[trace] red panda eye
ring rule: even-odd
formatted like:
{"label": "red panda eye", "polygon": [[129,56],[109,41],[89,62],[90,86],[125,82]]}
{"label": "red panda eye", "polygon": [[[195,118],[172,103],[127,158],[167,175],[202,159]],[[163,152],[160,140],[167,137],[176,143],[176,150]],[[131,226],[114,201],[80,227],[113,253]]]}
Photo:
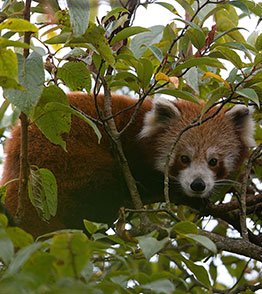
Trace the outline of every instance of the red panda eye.
{"label": "red panda eye", "polygon": [[216,158],[212,158],[209,162],[208,164],[213,167],[217,165],[218,161]]}
{"label": "red panda eye", "polygon": [[181,162],[185,164],[189,164],[190,162],[190,158],[188,156],[182,155],[180,159],[181,159]]}

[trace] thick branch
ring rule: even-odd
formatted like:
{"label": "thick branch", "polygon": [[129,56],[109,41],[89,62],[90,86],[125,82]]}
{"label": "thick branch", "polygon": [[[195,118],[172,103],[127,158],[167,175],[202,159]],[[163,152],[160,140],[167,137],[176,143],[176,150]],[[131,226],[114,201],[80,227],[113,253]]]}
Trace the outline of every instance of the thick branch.
{"label": "thick branch", "polygon": [[202,230],[198,232],[202,235],[207,237],[213,241],[216,245],[218,249],[219,250],[223,250],[234,253],[249,257],[259,261],[262,261],[262,248],[258,246],[257,246],[250,242],[243,239],[239,239],[224,237],[220,235]]}
{"label": "thick branch", "polygon": [[[134,205],[136,209],[141,209],[144,207],[137,189],[136,182],[132,175],[131,174],[126,157],[125,157],[124,153],[120,139],[120,135],[116,127],[116,125],[114,119],[111,119],[107,120],[107,129],[112,137],[117,148],[117,150],[120,161],[122,171],[132,198]],[[106,117],[112,117],[112,99],[111,95],[110,90],[107,86],[107,84],[103,78],[102,79],[101,77],[104,88],[104,113]]]}

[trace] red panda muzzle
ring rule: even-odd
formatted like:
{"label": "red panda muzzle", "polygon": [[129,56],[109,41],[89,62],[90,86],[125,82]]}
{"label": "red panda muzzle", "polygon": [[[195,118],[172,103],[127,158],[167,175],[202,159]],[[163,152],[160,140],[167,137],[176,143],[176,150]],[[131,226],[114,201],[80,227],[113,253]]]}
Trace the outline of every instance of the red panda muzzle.
{"label": "red panda muzzle", "polygon": [[206,186],[205,182],[200,178],[196,178],[191,184],[190,186],[193,191],[198,193],[199,192],[203,192],[205,190]]}

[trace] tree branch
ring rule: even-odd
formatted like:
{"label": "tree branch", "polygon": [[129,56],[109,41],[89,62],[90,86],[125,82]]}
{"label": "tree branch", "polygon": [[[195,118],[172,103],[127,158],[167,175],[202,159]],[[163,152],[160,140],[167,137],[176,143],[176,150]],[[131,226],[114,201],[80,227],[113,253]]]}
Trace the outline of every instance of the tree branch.
{"label": "tree branch", "polygon": [[[29,124],[27,116],[25,113],[21,112],[20,116],[21,126],[21,136],[20,159],[20,165],[19,188],[19,198],[16,214],[17,221],[19,224],[24,214],[24,208],[26,200],[27,194],[27,186],[29,174],[28,153],[28,126]],[[31,0],[26,0],[24,11],[24,19],[30,21]],[[30,40],[31,32],[24,32],[24,42],[30,46]],[[29,49],[24,49],[23,55],[26,60],[29,54]]]}
{"label": "tree branch", "polygon": [[203,230],[199,230],[199,234],[203,236],[205,236],[212,240],[216,245],[218,250],[223,250],[234,253],[238,254],[255,259],[255,260],[262,261],[262,248],[250,242],[243,239],[239,239],[226,237],[219,235],[215,233],[209,232]]}
{"label": "tree branch", "polygon": [[[131,174],[126,157],[125,157],[120,138],[120,135],[116,127],[116,125],[114,120],[113,118],[108,120],[107,120],[106,124],[107,126],[107,130],[111,135],[117,148],[117,150],[119,158],[121,165],[122,171],[132,198],[134,205],[136,209],[141,209],[144,207],[137,189],[136,182],[132,175]],[[104,89],[104,112],[106,117],[112,117],[112,98],[111,93],[104,78],[100,77],[101,78]]]}
{"label": "tree branch", "polygon": [[242,180],[241,192],[240,199],[241,208],[240,211],[240,223],[242,235],[243,239],[247,241],[248,239],[248,232],[246,222],[246,197],[248,184],[248,180],[252,167],[254,161],[261,152],[262,148],[262,144],[259,145],[253,152],[249,158],[248,162],[243,179]]}

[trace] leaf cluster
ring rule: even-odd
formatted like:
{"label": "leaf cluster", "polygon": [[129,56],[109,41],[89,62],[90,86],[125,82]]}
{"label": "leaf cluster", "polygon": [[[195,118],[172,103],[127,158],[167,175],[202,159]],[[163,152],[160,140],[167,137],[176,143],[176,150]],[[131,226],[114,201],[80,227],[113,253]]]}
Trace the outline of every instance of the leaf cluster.
{"label": "leaf cluster", "polygon": [[[197,103],[205,100],[204,112],[217,103],[248,104],[256,107],[255,118],[257,122],[255,140],[262,143],[261,113],[262,35],[254,32],[248,35],[240,20],[244,18],[261,23],[262,5],[250,0],[218,1],[192,1],[178,0],[171,4],[161,1],[144,4],[138,1],[131,7],[120,1],[101,19],[95,19],[97,7],[96,1],[78,0],[66,0],[68,9],[61,9],[58,1],[32,1],[31,13],[33,17],[31,22],[22,19],[26,1],[4,0],[0,12],[0,84],[5,99],[0,108],[0,133],[4,141],[6,131],[14,124],[20,112],[25,113],[31,123],[35,123],[48,139],[66,150],[64,135],[70,131],[71,114],[82,118],[96,132],[98,142],[101,137],[96,121],[70,106],[65,93],[69,90],[98,94],[102,84],[111,90],[138,96],[141,102],[147,96],[163,94]],[[85,225],[90,237],[78,231],[66,231],[43,237],[34,242],[32,237],[17,227],[8,227],[5,216],[0,216],[0,293],[177,293],[252,293],[261,286],[260,267],[255,259],[248,263],[243,258],[228,256],[218,252],[222,245],[200,234],[205,228],[205,222],[187,206],[200,211],[191,203],[186,206],[172,207],[173,214],[156,206],[151,207],[154,213],[149,213],[150,221],[164,229],[166,235],[162,237],[157,230],[137,238],[127,235],[125,241],[116,234],[110,236],[101,225],[85,221]],[[30,199],[43,219],[47,221],[56,213],[57,203],[56,181],[50,171],[31,166],[29,181]],[[233,200],[221,211],[220,206],[210,207],[206,214],[218,219],[211,230],[225,238],[230,225],[239,231],[239,206],[235,196],[240,194],[237,186],[229,191]],[[136,11],[146,5],[156,5],[172,14],[172,21],[166,25],[157,24],[148,28],[131,25]],[[261,190],[250,180],[249,191],[255,198],[247,200],[247,214],[252,223],[249,233],[258,245],[261,222]],[[238,282],[229,291],[224,281],[220,281],[217,262],[222,262],[231,276]],[[253,179],[262,179],[262,160],[257,158],[252,173]],[[213,200],[223,200],[225,193],[229,190],[227,185],[218,190]],[[133,227],[139,224],[137,213],[131,214],[128,223]],[[31,32],[31,44],[23,42],[23,32]],[[7,189],[3,186],[0,195],[3,200]],[[26,57],[21,52],[30,48],[30,55]],[[100,117],[100,125],[104,124],[109,118]],[[255,273],[255,280],[247,276],[249,272]],[[226,247],[227,251],[238,253],[230,247]],[[182,13],[176,10],[182,6]]]}
{"label": "leaf cluster", "polygon": [[[4,215],[0,215],[1,226],[0,233],[0,256],[2,263],[0,274],[0,293],[55,293],[142,293],[184,293],[191,291],[190,293],[208,293],[212,288],[210,278],[204,266],[197,264],[205,250],[216,253],[215,247],[209,239],[198,235],[197,227],[189,222],[180,222],[171,229],[178,234],[177,242],[172,241],[169,236],[159,241],[156,232],[128,241],[124,241],[115,235],[102,233],[101,229],[105,228],[105,225],[85,221],[86,227],[92,233],[89,238],[80,231],[63,231],[43,236],[34,243],[31,236],[18,228],[7,227],[7,220]],[[245,262],[229,256],[223,258],[224,263],[229,265],[229,270],[232,276],[237,276],[245,266]],[[213,263],[210,263],[212,281],[216,281],[217,273]],[[190,250],[181,250],[188,252],[186,257],[180,250],[187,245]],[[215,282],[216,287],[224,287],[221,283]],[[238,270],[233,266],[238,263]]]}

